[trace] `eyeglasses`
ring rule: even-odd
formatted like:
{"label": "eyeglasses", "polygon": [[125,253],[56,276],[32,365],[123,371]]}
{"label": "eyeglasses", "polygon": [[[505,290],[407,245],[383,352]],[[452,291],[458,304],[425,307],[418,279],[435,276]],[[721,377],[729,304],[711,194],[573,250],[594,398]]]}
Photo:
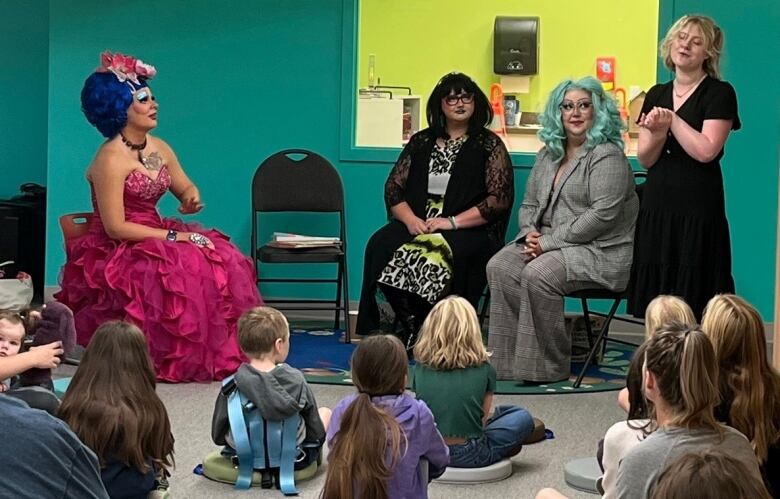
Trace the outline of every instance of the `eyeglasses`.
{"label": "eyeglasses", "polygon": [[575,108],[580,112],[584,112],[590,110],[594,104],[588,100],[581,100],[576,102],[568,101],[564,101],[558,108],[563,112],[568,114],[573,112]]}
{"label": "eyeglasses", "polygon": [[451,94],[444,97],[444,101],[447,105],[454,106],[460,101],[464,104],[468,104],[473,102],[474,94],[472,93],[463,93],[458,95],[453,95]]}

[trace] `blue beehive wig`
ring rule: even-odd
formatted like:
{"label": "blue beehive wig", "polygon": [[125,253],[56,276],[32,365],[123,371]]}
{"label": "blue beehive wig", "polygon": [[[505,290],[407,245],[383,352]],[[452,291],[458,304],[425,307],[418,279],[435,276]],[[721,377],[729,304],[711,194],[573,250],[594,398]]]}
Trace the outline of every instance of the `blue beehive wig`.
{"label": "blue beehive wig", "polygon": [[82,111],[89,122],[98,129],[101,134],[107,138],[111,138],[117,135],[124,127],[127,121],[127,112],[132,102],[132,96],[134,91],[148,86],[145,79],[139,79],[139,85],[129,80],[120,82],[112,72],[95,72],[87,78],[81,93],[81,99]]}

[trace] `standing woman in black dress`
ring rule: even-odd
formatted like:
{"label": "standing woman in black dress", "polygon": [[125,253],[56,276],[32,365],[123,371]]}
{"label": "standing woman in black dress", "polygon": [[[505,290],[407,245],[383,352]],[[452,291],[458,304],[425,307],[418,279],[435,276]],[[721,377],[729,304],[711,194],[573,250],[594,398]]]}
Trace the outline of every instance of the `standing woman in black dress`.
{"label": "standing woman in black dress", "polygon": [[717,293],[734,293],[734,282],[731,270],[731,251],[720,161],[729,132],[740,128],[735,91],[729,83],[720,80],[719,61],[723,47],[723,34],[713,20],[705,16],[689,15],[681,18],[671,27],[659,49],[666,66],[676,74],[672,81],[652,87],[646,97],[638,122],[639,126],[638,162],[648,171],[637,222],[629,310],[636,316],[642,316],[648,303],[660,293],[682,296],[699,318],[708,300]]}

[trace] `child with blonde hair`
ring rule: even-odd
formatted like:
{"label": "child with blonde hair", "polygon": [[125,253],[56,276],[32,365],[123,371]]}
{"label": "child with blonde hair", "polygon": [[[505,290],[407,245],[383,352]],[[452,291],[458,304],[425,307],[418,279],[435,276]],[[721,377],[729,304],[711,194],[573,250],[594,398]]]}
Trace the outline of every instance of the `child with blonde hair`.
{"label": "child with blonde hair", "polygon": [[[366,499],[427,499],[427,481],[441,475],[447,466],[448,450],[439,433],[430,410],[424,403],[405,393],[408,362],[406,349],[397,337],[388,335],[375,335],[361,341],[353,352],[350,363],[353,382],[359,392],[340,401],[334,409],[327,437],[329,449],[327,477],[322,495],[323,499],[361,498]],[[427,476],[419,471],[422,458],[429,464]]]}
{"label": "child with blonde hair", "polygon": [[[688,325],[693,325],[697,324],[696,318],[690,306],[682,299],[678,297],[670,295],[659,295],[648,304],[645,314],[645,340],[650,339],[653,335],[662,325],[673,322]],[[619,392],[618,399],[618,405],[627,413],[631,412],[628,388],[624,388]],[[627,384],[631,383],[633,378],[635,382],[641,379],[641,364],[632,367],[627,374]]]}
{"label": "child with blonde hair", "polygon": [[645,354],[643,386],[645,396],[653,406],[655,419],[658,429],[627,453],[620,463],[617,480],[616,497],[622,499],[648,496],[659,476],[669,463],[682,454],[714,449],[731,455],[745,464],[751,477],[761,481],[758,462],[747,439],[738,431],[718,423],[714,415],[714,408],[719,403],[718,382],[718,368],[714,349],[708,337],[697,327],[673,323],[662,327],[648,342]]}
{"label": "child with blonde hair", "polygon": [[645,339],[649,339],[661,325],[672,321],[676,321],[682,324],[694,325],[698,322],[690,306],[682,299],[676,296],[668,295],[659,295],[648,304],[645,314]]}
{"label": "child with blonde hair", "polygon": [[731,294],[721,294],[712,298],[706,306],[701,327],[713,343],[720,370],[719,386],[721,402],[714,413],[718,419],[743,433],[750,441],[762,467],[763,477],[769,491],[776,496],[780,496],[780,374],[769,363],[763,322],[757,310],[741,297]]}
{"label": "child with blonde hair", "polygon": [[520,452],[522,444],[535,428],[533,418],[525,409],[510,405],[498,405],[491,417],[491,407],[496,384],[496,371],[489,362],[489,355],[482,341],[481,330],[474,307],[465,298],[450,296],[437,303],[428,315],[422,326],[419,339],[414,348],[416,363],[413,373],[412,387],[419,399],[425,401],[432,411],[450,452],[450,466],[462,468],[485,467]]}

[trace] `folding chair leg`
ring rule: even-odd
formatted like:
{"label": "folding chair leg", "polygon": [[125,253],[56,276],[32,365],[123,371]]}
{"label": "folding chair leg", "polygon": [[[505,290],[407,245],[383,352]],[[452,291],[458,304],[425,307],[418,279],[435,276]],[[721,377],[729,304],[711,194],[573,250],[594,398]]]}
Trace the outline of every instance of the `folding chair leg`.
{"label": "folding chair leg", "polygon": [[484,326],[484,322],[486,317],[490,302],[490,294],[489,290],[483,295],[483,301],[479,315],[479,323],[481,327]]}
{"label": "folding chair leg", "polygon": [[[621,300],[619,299],[615,299],[609,313],[607,316],[599,334],[595,342],[591,347],[589,354],[573,386],[575,388],[579,388],[586,371],[592,361],[602,342],[606,343],[606,339],[611,322],[616,312]],[[586,323],[586,328],[589,338],[591,337],[592,333],[587,306],[586,299],[582,297],[583,305],[583,313]]]}
{"label": "folding chair leg", "polygon": [[[340,325],[341,300],[342,296],[343,274],[343,262],[341,259],[338,264],[336,297],[335,302],[336,308],[335,312],[334,329],[338,329]],[[345,311],[345,324],[347,321],[347,316]]]}
{"label": "folding chair leg", "polygon": [[344,263],[342,275],[343,285],[343,291],[342,295],[343,299],[344,315],[344,320],[346,332],[345,343],[351,343],[350,327],[349,322],[349,303],[348,280],[347,264],[345,255],[344,259]]}

